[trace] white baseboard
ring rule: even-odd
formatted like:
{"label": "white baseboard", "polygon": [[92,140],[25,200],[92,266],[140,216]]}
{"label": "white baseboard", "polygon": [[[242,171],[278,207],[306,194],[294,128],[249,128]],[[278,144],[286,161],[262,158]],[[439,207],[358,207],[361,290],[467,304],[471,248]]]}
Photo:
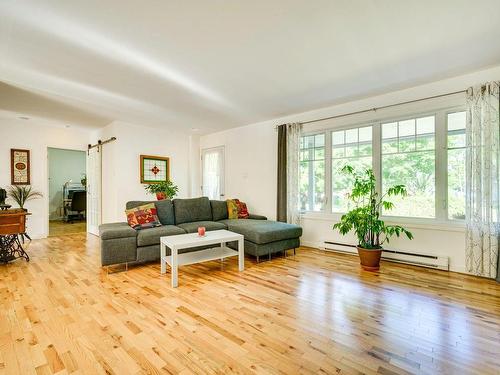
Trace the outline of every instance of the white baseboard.
{"label": "white baseboard", "polygon": [[28,233],[32,239],[44,239],[48,237],[48,235],[39,233],[33,233],[35,234]]}
{"label": "white baseboard", "polygon": [[[326,250],[321,246],[321,242],[319,241],[307,241],[301,240],[301,246],[303,246],[317,249],[319,250],[328,251],[335,252],[331,250]],[[459,273],[470,275],[471,273],[467,272],[465,266],[466,265],[451,265],[450,263],[450,267],[449,271]],[[352,253],[356,255],[356,253],[355,249]],[[351,251],[347,252],[345,253],[350,253],[350,252]]]}
{"label": "white baseboard", "polygon": [[301,246],[309,247],[319,249],[321,249],[320,244],[320,242],[310,241],[305,241],[301,240],[300,242]]}
{"label": "white baseboard", "polygon": [[456,266],[451,266],[450,264],[450,271],[458,273],[460,273],[464,274],[471,275],[471,273],[467,272],[465,266],[466,265]]}

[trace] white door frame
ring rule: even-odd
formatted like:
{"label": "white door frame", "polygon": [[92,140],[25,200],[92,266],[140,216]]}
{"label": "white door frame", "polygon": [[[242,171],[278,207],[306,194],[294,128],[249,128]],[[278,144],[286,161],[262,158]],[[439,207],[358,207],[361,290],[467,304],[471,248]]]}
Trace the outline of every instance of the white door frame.
{"label": "white door frame", "polygon": [[213,151],[220,150],[222,154],[222,158],[221,179],[220,183],[221,185],[221,190],[219,199],[225,199],[225,163],[226,165],[225,157],[226,153],[225,152],[225,145],[207,148],[201,150],[201,188],[202,196],[204,193],[204,155],[208,152]]}

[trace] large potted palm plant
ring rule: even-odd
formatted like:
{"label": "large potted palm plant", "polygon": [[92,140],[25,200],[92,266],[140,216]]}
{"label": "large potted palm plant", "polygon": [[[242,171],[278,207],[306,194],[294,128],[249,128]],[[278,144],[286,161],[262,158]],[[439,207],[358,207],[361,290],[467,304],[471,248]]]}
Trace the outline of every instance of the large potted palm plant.
{"label": "large potted palm plant", "polygon": [[341,234],[345,235],[353,230],[358,240],[357,248],[362,268],[369,271],[375,271],[379,269],[380,260],[383,248],[382,245],[389,242],[392,236],[398,237],[403,234],[412,240],[413,236],[408,230],[398,225],[386,225],[384,221],[380,219],[380,215],[381,209],[388,210],[393,208],[394,204],[386,198],[393,196],[407,196],[407,191],[404,185],[396,185],[391,187],[380,197],[376,190],[376,180],[372,170],[368,169],[363,173],[357,173],[352,166],[347,165],[342,168],[342,172],[352,177],[354,181],[352,189],[347,198],[354,203],[354,208],[341,217],[341,221],[333,226],[334,229],[338,229]]}

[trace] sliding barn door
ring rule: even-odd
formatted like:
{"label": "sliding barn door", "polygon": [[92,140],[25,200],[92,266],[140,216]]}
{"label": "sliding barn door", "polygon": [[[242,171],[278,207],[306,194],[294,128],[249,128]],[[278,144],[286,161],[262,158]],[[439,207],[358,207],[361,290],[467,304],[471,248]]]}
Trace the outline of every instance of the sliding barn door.
{"label": "sliding barn door", "polygon": [[98,227],[101,223],[101,191],[102,177],[101,173],[102,163],[101,164],[102,156],[102,146],[98,146],[88,150],[87,163],[87,210],[86,214],[87,220],[87,232],[95,235],[99,235]]}

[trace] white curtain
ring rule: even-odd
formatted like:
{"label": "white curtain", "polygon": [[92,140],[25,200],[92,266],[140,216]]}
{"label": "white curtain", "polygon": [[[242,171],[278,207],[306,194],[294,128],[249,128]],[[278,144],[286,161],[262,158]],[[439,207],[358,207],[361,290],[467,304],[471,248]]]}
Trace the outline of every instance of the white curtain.
{"label": "white curtain", "polygon": [[211,199],[217,200],[221,198],[221,154],[219,150],[214,150],[209,152],[205,152],[203,156],[203,176],[203,195]]}
{"label": "white curtain", "polygon": [[499,86],[500,82],[493,82],[485,85],[469,88],[467,92],[467,122],[466,135],[467,139],[466,192],[466,263],[467,271],[473,274],[484,277],[495,278],[497,273],[499,230],[499,189],[500,185],[499,176],[500,155]]}
{"label": "white curtain", "polygon": [[300,137],[302,128],[302,124],[298,123],[291,123],[286,125],[287,127],[287,204],[287,222],[293,224],[300,224],[299,197],[299,157]]}

